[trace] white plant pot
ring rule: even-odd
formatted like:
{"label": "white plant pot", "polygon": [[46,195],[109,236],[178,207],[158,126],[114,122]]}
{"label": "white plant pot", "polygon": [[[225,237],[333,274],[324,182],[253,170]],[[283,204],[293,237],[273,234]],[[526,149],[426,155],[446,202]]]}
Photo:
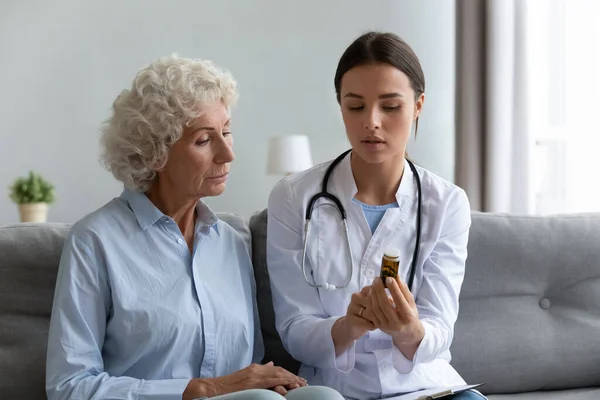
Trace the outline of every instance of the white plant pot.
{"label": "white plant pot", "polygon": [[46,222],[47,216],[48,207],[47,203],[30,203],[26,204],[20,204],[19,209],[21,222]]}

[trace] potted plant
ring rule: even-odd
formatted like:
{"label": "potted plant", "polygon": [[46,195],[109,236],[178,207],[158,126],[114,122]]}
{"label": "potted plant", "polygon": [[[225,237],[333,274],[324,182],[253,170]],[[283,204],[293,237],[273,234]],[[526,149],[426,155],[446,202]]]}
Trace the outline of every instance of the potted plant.
{"label": "potted plant", "polygon": [[54,190],[54,186],[48,182],[39,174],[30,171],[28,176],[24,178],[20,178],[16,179],[10,189],[10,198],[19,206],[19,210],[21,222],[46,222],[47,216],[48,205],[54,202],[55,198]]}

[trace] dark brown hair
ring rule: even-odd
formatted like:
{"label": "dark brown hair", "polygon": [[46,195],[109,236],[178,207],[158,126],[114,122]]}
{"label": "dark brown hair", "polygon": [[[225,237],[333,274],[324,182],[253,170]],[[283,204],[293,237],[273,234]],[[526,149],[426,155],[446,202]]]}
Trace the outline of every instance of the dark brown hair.
{"label": "dark brown hair", "polygon": [[[385,33],[372,31],[364,34],[357,38],[345,51],[339,61],[334,80],[337,101],[340,102],[340,98],[341,82],[343,75],[351,69],[357,66],[376,63],[383,63],[391,65],[404,73],[409,79],[411,86],[415,93],[415,101],[425,90],[425,77],[419,59],[412,49],[406,42],[396,35],[392,33]],[[415,127],[418,128],[418,116]]]}

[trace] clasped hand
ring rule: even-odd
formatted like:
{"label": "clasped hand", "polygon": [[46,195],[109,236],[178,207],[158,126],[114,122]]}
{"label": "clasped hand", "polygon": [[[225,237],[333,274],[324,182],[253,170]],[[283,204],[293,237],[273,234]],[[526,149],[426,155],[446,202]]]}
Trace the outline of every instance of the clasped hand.
{"label": "clasped hand", "polygon": [[274,365],[272,361],[263,365],[253,364],[243,369],[226,376],[211,378],[206,378],[192,379],[188,385],[182,396],[183,400],[194,399],[200,397],[212,397],[244,390],[253,389],[270,389],[284,396],[290,390],[305,386],[307,385],[306,380],[280,367]]}
{"label": "clasped hand", "polygon": [[387,284],[391,297],[387,295],[386,289],[381,279],[377,277],[371,286],[366,286],[358,293],[353,294],[347,310],[346,319],[352,339],[357,340],[369,331],[379,329],[392,337],[396,344],[414,345],[421,342],[423,335],[423,327],[419,318],[415,301],[407,285],[398,278],[388,278]]}

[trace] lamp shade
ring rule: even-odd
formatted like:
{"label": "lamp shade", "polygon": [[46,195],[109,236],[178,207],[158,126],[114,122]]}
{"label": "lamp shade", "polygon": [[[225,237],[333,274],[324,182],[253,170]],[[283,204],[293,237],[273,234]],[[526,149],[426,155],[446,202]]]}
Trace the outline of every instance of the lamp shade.
{"label": "lamp shade", "polygon": [[308,137],[304,135],[291,135],[287,136],[279,136],[270,138],[269,148],[267,172],[271,174],[290,174],[306,170],[312,166],[312,159]]}

